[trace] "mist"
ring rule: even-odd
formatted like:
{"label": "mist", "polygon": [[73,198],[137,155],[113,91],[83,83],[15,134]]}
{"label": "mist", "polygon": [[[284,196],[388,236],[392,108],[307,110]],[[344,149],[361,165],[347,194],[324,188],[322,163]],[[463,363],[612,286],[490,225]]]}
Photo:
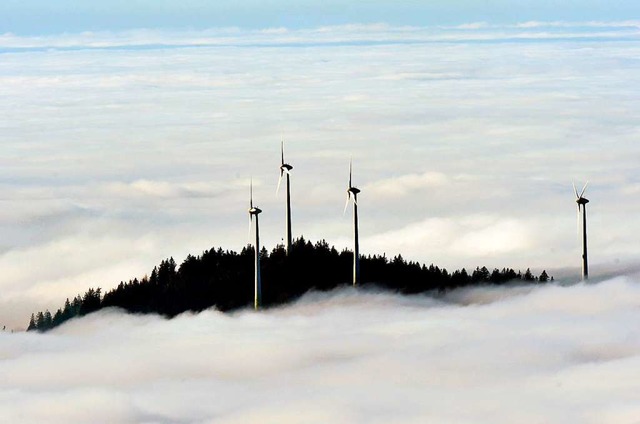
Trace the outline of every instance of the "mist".
{"label": "mist", "polygon": [[588,284],[518,286],[459,290],[443,296],[406,296],[349,289],[326,293],[310,293],[294,304],[257,313],[247,310],[227,315],[211,309],[198,314],[183,314],[170,321],[153,315],[136,316],[109,309],[72,321],[45,334],[0,332],[0,416],[4,422],[37,423],[91,422],[96,423],[298,423],[422,423],[427,422],[450,423],[636,423],[640,413],[640,329],[640,280],[637,275]]}

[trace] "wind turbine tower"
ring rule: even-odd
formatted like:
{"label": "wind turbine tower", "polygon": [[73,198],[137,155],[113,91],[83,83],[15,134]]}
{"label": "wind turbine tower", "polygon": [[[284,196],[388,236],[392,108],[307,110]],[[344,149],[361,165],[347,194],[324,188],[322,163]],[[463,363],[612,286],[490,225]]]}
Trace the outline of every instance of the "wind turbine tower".
{"label": "wind turbine tower", "polygon": [[587,218],[586,205],[590,201],[583,196],[585,192],[588,182],[587,182],[579,194],[574,183],[574,192],[576,196],[576,200],[578,211],[578,219],[580,218],[580,214],[582,211],[582,245],[583,249],[582,260],[582,276],[583,280],[588,280],[588,270],[587,247]]}
{"label": "wind turbine tower", "polygon": [[354,224],[354,251],[353,274],[353,285],[356,286],[360,284],[360,268],[359,245],[358,220],[358,209],[357,196],[361,191],[352,185],[352,163],[350,160],[349,175],[349,185],[347,191],[347,201],[345,205],[344,213],[345,213],[351,199],[352,194],[353,195],[354,213],[353,212]]}
{"label": "wind turbine tower", "polygon": [[261,295],[261,283],[260,260],[260,251],[259,228],[259,214],[263,211],[253,205],[253,186],[251,180],[250,193],[250,207],[248,211],[250,216],[250,221],[252,222],[255,216],[255,242],[254,249],[255,253],[254,266],[255,273],[254,294],[254,309],[257,310],[260,308],[262,300]]}
{"label": "wind turbine tower", "polygon": [[286,173],[286,250],[287,256],[291,252],[292,238],[291,211],[290,180],[290,174],[293,167],[289,163],[285,163],[284,148],[284,141],[281,141],[281,156],[280,175],[276,192],[277,195],[283,178]]}

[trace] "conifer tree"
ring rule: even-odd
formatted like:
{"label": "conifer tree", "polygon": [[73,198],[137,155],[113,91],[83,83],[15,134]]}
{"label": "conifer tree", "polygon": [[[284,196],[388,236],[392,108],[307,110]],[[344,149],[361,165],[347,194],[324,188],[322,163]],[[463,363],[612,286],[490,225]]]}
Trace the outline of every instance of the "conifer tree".
{"label": "conifer tree", "polygon": [[44,331],[46,326],[44,314],[43,312],[38,312],[36,315],[36,329],[39,331]]}
{"label": "conifer tree", "polygon": [[35,317],[35,316],[32,312],[30,320],[27,330],[28,331],[32,331],[37,329]]}
{"label": "conifer tree", "polygon": [[[198,256],[188,255],[180,266],[171,258],[162,261],[151,273],[150,277],[121,282],[103,296],[100,288],[91,288],[83,294],[67,300],[52,318],[49,312],[32,315],[29,325],[29,330],[45,331],[79,315],[85,315],[105,307],[118,307],[133,313],[156,313],[169,317],[188,311],[199,311],[212,307],[222,311],[228,311],[249,306],[253,300],[253,247],[247,246],[239,253],[218,248],[206,251]],[[269,252],[263,246],[260,252],[263,270],[263,300],[266,307],[289,302],[312,290],[325,291],[350,284],[353,253],[345,249],[340,252],[323,240],[313,243],[301,237],[293,242],[289,256],[282,244]],[[529,268],[524,274],[510,268],[494,269],[492,273],[485,267],[477,267],[470,275],[464,268],[451,273],[432,264],[428,267],[413,261],[406,261],[400,254],[389,259],[384,255],[361,256],[363,286],[372,285],[405,294],[444,291],[471,285],[502,284],[515,280],[536,281]],[[548,276],[545,270],[538,279],[541,283],[548,281]]]}
{"label": "conifer tree", "polygon": [[528,267],[523,277],[524,281],[534,281],[535,279],[529,268]]}
{"label": "conifer tree", "polygon": [[49,310],[47,309],[44,314],[44,330],[48,330],[48,329],[52,328],[52,316]]}

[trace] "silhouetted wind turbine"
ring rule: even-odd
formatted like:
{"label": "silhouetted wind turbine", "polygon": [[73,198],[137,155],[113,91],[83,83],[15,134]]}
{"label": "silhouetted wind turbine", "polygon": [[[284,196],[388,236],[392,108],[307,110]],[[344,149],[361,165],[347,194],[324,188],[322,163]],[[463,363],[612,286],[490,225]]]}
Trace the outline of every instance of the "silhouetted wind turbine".
{"label": "silhouetted wind turbine", "polygon": [[276,192],[276,196],[279,191],[283,176],[286,174],[286,244],[286,251],[288,255],[291,249],[292,239],[291,214],[290,182],[290,174],[293,167],[289,164],[285,163],[284,150],[284,140],[281,143],[281,156],[280,175]]}
{"label": "silhouetted wind turbine", "polygon": [[260,261],[260,252],[259,229],[259,214],[263,211],[257,207],[254,207],[253,202],[253,186],[251,180],[250,191],[250,207],[248,211],[250,216],[250,221],[252,222],[255,215],[255,243],[254,247],[255,255],[254,265],[255,275],[254,300],[254,309],[257,310],[261,307],[261,284]]}
{"label": "silhouetted wind turbine", "polygon": [[579,195],[574,183],[573,186],[576,197],[576,201],[578,210],[578,220],[582,208],[582,242],[583,246],[582,263],[582,276],[583,280],[588,279],[588,270],[587,247],[587,221],[586,204],[590,201],[583,197],[588,183],[588,181],[584,186],[582,190]]}
{"label": "silhouetted wind turbine", "polygon": [[347,191],[347,200],[343,214],[345,213],[351,199],[351,195],[353,195],[354,213],[354,252],[353,275],[353,285],[356,286],[360,284],[360,269],[359,246],[358,219],[358,209],[357,196],[360,190],[352,185],[352,163],[350,160],[349,173],[349,185]]}

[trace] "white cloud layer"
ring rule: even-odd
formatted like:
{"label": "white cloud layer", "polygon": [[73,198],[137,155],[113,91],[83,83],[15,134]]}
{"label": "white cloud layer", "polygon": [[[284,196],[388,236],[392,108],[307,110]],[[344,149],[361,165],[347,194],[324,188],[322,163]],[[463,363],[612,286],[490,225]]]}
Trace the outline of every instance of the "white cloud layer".
{"label": "white cloud layer", "polygon": [[397,252],[412,252],[413,255],[427,257],[431,254],[431,262],[438,264],[447,256],[473,257],[492,262],[494,257],[513,253],[524,252],[531,247],[528,242],[534,238],[525,223],[512,218],[496,216],[471,216],[459,220],[447,218],[430,218],[420,222],[410,224],[400,229],[378,234],[364,240],[372,252],[386,252],[390,254]]}
{"label": "white cloud layer", "polygon": [[244,423],[248,422],[281,423],[425,423],[538,423],[543,416],[546,423],[634,424],[640,414],[640,336],[636,323],[640,321],[640,281],[636,277],[621,277],[595,284],[531,286],[471,289],[452,292],[446,298],[410,297],[347,290],[324,294],[310,294],[294,305],[258,313],[243,311],[229,316],[212,310],[195,315],[186,314],[169,321],[153,316],[133,316],[110,310],[72,321],[47,334],[0,333],[0,410],[3,421],[27,424],[81,422],[106,423]]}
{"label": "white cloud layer", "polygon": [[640,24],[638,20],[620,21],[588,21],[584,22],[564,21],[529,21],[512,24],[495,25],[484,22],[476,22],[458,25],[422,27],[414,26],[392,26],[383,23],[371,24],[351,24],[327,26],[310,29],[300,29],[292,30],[282,27],[248,30],[233,27],[191,31],[184,30],[178,31],[146,29],[133,29],[119,32],[95,31],[54,35],[27,36],[10,33],[0,34],[0,48],[21,49],[54,48],[103,48],[145,46],[241,46],[337,43],[376,42],[380,43],[482,41],[557,39],[608,39],[637,37]]}
{"label": "white cloud layer", "polygon": [[0,37],[0,270],[0,325],[23,328],[33,310],[59,307],[66,298],[95,285],[108,289],[122,280],[142,276],[171,254],[178,261],[216,245],[239,250],[247,241],[248,181],[254,177],[256,201],[263,210],[261,232],[267,248],[283,240],[284,201],[274,195],[278,177],[280,138],[287,140],[287,159],[293,164],[294,234],[350,246],[350,219],[342,218],[349,157],[354,158],[354,183],[364,190],[360,196],[362,252],[386,253],[447,267],[506,266],[551,271],[571,267],[578,274],[579,257],[571,183],[589,180],[591,272],[637,262],[640,202],[636,194],[640,183],[637,112],[640,108],[640,48],[637,21],[614,23],[528,23],[519,28],[489,24],[457,28],[352,25],[305,30],[244,31],[237,29],[174,32],[149,30],[28,37],[6,34]]}

